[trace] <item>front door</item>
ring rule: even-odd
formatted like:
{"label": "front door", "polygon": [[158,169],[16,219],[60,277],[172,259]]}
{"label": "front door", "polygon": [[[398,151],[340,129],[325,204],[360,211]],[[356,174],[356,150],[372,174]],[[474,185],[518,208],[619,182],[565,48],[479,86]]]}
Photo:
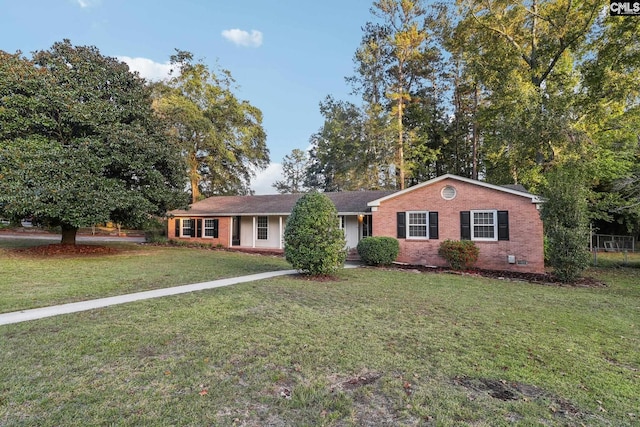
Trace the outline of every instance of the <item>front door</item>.
{"label": "front door", "polygon": [[235,216],[232,220],[232,246],[240,246],[240,239],[241,221],[241,217],[239,216]]}

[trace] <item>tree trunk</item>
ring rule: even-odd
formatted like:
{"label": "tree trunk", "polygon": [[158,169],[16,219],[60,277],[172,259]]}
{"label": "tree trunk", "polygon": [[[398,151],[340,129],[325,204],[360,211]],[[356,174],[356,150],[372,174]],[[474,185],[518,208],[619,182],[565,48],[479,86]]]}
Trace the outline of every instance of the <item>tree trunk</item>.
{"label": "tree trunk", "polygon": [[192,203],[196,203],[200,198],[199,184],[200,176],[198,172],[198,165],[197,154],[195,151],[191,153],[190,152],[188,160],[189,174],[190,185],[192,193]]}
{"label": "tree trunk", "polygon": [[62,239],[61,244],[66,245],[76,245],[76,235],[79,228],[66,224],[61,225],[62,233]]}
{"label": "tree trunk", "polygon": [[478,123],[477,112],[478,114],[478,95],[479,97],[477,82],[474,86],[474,102],[473,109],[474,107],[473,115],[472,136],[473,140],[472,141],[472,179],[478,180],[478,144],[479,140]]}
{"label": "tree trunk", "polygon": [[402,92],[401,90],[398,105],[398,125],[399,131],[398,136],[397,157],[398,155],[399,179],[398,187],[402,191],[405,187],[404,153],[403,128],[402,117],[403,119],[403,105]]}

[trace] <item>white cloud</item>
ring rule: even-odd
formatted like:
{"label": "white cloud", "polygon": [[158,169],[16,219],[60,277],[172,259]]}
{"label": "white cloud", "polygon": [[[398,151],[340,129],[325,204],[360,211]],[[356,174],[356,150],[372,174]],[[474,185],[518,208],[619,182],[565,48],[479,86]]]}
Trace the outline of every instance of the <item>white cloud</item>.
{"label": "white cloud", "polygon": [[243,30],[237,29],[231,29],[222,31],[222,36],[226,39],[237,45],[247,47],[258,47],[262,45],[263,40],[263,36],[262,32],[256,30],[252,30],[251,33]]}
{"label": "white cloud", "polygon": [[278,193],[272,185],[276,181],[282,179],[282,164],[278,163],[272,163],[264,170],[257,172],[256,177],[252,182],[251,188],[255,193],[256,195],[273,194]]}
{"label": "white cloud", "polygon": [[154,81],[166,79],[167,78],[172,67],[169,62],[163,63],[158,63],[146,58],[133,58],[126,56],[118,56],[117,59],[126,63],[129,67],[131,71],[136,71],[145,79]]}
{"label": "white cloud", "polygon": [[101,0],[76,0],[76,2],[82,9],[86,8],[99,5]]}

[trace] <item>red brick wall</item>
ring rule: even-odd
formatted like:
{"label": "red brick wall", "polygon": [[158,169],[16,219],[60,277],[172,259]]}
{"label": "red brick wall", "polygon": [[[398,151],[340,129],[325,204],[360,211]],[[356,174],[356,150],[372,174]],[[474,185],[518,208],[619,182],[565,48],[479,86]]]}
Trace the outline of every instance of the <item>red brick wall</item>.
{"label": "red brick wall", "polygon": [[218,228],[218,238],[208,238],[186,237],[181,237],[177,238],[175,232],[175,218],[168,218],[168,239],[177,240],[210,244],[214,246],[219,244],[225,247],[230,247],[230,239],[231,217],[187,217],[179,219],[202,219],[204,224],[204,219],[219,219]]}
{"label": "red brick wall", "polygon": [[[373,214],[373,236],[397,236],[397,212],[416,211],[437,211],[439,218],[439,240],[400,239],[400,254],[397,261],[420,265],[446,266],[446,261],[437,254],[441,242],[447,239],[460,240],[460,211],[479,210],[505,210],[509,212],[509,241],[474,241],[480,250],[477,267],[482,269],[518,271],[540,273],[544,273],[543,236],[543,228],[539,213],[531,199],[476,185],[451,179],[446,179],[384,201]],[[441,190],[448,184],[456,188],[457,196],[452,200],[442,199]],[[508,261],[509,254],[515,256],[516,263],[511,265]]]}

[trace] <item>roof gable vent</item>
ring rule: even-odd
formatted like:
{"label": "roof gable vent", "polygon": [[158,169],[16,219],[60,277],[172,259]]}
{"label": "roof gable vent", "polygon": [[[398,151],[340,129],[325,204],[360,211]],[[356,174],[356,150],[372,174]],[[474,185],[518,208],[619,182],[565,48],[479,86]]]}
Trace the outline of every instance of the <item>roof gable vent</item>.
{"label": "roof gable vent", "polygon": [[457,194],[455,187],[448,185],[441,190],[441,195],[443,199],[447,200],[451,200],[455,198]]}

